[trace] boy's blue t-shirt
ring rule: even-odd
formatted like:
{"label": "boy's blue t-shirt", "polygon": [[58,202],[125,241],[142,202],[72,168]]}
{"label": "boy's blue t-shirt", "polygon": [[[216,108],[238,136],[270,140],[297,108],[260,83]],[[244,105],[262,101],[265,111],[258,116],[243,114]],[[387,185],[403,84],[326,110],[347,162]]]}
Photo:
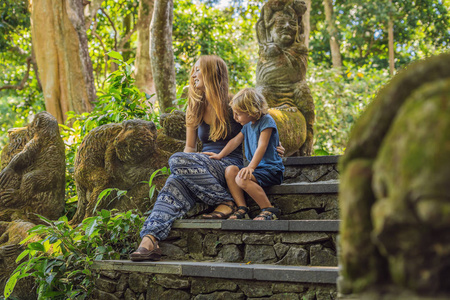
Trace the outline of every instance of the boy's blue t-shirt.
{"label": "boy's blue t-shirt", "polygon": [[277,154],[276,148],[279,144],[279,136],[276,124],[273,118],[268,114],[264,115],[258,120],[253,124],[250,122],[244,125],[241,131],[244,136],[245,155],[247,160],[251,161],[255,152],[257,148],[260,135],[262,131],[268,128],[273,128],[269,142],[265,153],[262,159],[257,168],[258,169],[263,168],[267,169],[271,169],[275,171],[284,171],[284,167],[282,159],[278,153]]}

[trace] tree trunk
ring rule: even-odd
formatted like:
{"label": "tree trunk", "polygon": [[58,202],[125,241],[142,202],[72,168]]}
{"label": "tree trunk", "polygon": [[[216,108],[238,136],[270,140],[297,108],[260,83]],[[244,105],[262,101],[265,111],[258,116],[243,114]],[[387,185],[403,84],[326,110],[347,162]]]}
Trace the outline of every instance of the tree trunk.
{"label": "tree trunk", "polygon": [[82,2],[75,0],[33,0],[31,9],[32,39],[44,95],[47,111],[57,118],[58,122],[62,123],[66,120],[68,111],[79,113],[87,112],[92,110],[92,102],[95,98],[95,90],[92,66],[88,51]]}
{"label": "tree trunk", "polygon": [[[390,76],[394,75],[395,70],[394,51],[394,36],[393,21],[391,13],[389,13],[388,30],[388,40],[389,62]],[[389,1],[390,7],[392,6],[392,0]]]}
{"label": "tree trunk", "polygon": [[156,93],[161,112],[166,112],[166,108],[174,106],[172,102],[176,97],[176,87],[174,61],[174,57],[172,45],[173,10],[173,0],[156,0],[150,29],[150,48],[151,62],[154,79]]}
{"label": "tree trunk", "polygon": [[310,23],[311,5],[311,0],[305,0],[307,8],[307,9],[304,15],[303,15],[304,37],[305,35],[304,41],[306,48],[310,49],[309,48],[309,44],[310,28],[311,28]]}
{"label": "tree trunk", "polygon": [[150,95],[151,94],[155,93],[150,56],[150,26],[152,18],[154,4],[154,0],[141,0],[140,3],[137,26],[138,26],[137,32],[138,36],[137,38],[136,67],[135,78],[137,87],[142,91]]}
{"label": "tree trunk", "polygon": [[86,5],[84,14],[85,16],[85,24],[86,30],[89,28],[96,15],[102,4],[104,0],[92,0]]}
{"label": "tree trunk", "polygon": [[330,36],[330,47],[333,67],[336,68],[342,67],[342,62],[339,43],[337,36],[337,30],[335,24],[334,17],[332,0],[324,0],[323,3],[325,10],[325,14],[327,26],[327,30]]}

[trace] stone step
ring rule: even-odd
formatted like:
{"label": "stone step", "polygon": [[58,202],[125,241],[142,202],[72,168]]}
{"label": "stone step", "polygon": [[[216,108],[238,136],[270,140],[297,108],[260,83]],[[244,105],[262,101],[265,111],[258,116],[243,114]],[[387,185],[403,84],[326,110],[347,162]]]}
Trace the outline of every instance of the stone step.
{"label": "stone step", "polygon": [[339,173],[337,168],[337,164],[340,156],[315,156],[311,157],[292,157],[284,158],[283,162],[285,166],[284,179],[284,183],[307,182],[317,182],[333,180],[337,180],[339,177]]}
{"label": "stone step", "polygon": [[336,245],[336,237],[339,227],[339,220],[311,220],[307,221],[291,220],[262,221],[244,220],[198,220],[179,220],[175,222],[168,238],[159,244],[166,258],[172,260],[203,261],[274,264],[283,265],[321,266],[337,266]]}
{"label": "stone step", "polygon": [[335,284],[338,274],[338,267],[302,267],[233,263],[201,262],[170,261],[148,262],[114,261],[94,261],[91,269],[101,276],[97,280],[92,299],[132,299],[153,299],[152,294],[155,298],[172,299],[242,299],[262,297],[273,297],[277,299],[302,299],[306,297],[310,299],[336,299],[336,288]]}
{"label": "stone step", "polygon": [[299,194],[338,194],[339,181],[335,179],[333,180],[314,182],[305,182],[285,183],[278,185],[265,189],[267,195],[276,195]]}
{"label": "stone step", "polygon": [[[269,199],[273,205],[281,210],[280,220],[335,220],[339,219],[338,201],[338,192],[339,180],[327,180],[329,181],[311,183],[301,182],[280,185],[271,187],[266,190]],[[202,203],[197,203],[196,206],[187,213],[187,218],[200,218],[203,213],[210,212],[215,208]],[[258,205],[249,197],[247,197],[247,204],[250,209],[249,214],[250,218],[254,218],[260,211]]]}

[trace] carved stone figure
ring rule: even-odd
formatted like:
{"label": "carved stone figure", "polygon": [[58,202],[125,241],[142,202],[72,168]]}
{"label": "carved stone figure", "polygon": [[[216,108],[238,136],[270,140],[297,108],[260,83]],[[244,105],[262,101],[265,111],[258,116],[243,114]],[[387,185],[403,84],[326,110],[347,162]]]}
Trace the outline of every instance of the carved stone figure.
{"label": "carved stone figure", "polygon": [[148,181],[153,172],[167,164],[170,153],[160,149],[156,145],[157,133],[155,123],[141,120],[129,120],[119,124],[106,124],[93,129],[84,139],[77,153],[75,161],[75,182],[77,187],[78,201],[77,211],[71,222],[78,223],[86,217],[92,216],[101,192],[108,188],[115,188],[128,191],[126,197],[111,197],[102,201],[98,204],[97,209],[106,208],[116,208],[122,211],[139,208],[142,212],[147,211],[151,204],[148,198],[149,186],[142,181]]}
{"label": "carved stone figure", "polygon": [[393,78],[390,83],[379,92],[377,97],[355,125],[350,138],[345,156],[340,161],[342,173],[339,199],[340,203],[341,217],[339,262],[341,266],[338,288],[342,295],[353,294],[359,299],[448,299],[450,295],[449,275],[450,271],[450,191],[449,187],[450,169],[450,63],[450,53],[413,64]]}
{"label": "carved stone figure", "polygon": [[174,112],[169,113],[165,113],[160,115],[160,123],[163,128],[162,128],[161,132],[158,133],[157,142],[159,148],[172,153],[181,152],[185,149],[186,127],[186,119],[185,112],[176,110],[172,111]]}
{"label": "carved stone figure", "polygon": [[64,144],[59,132],[58,123],[52,115],[46,112],[39,112],[34,118],[31,124],[23,129],[9,130],[10,143],[2,150],[2,164],[3,168],[0,174],[0,201],[2,208],[0,212],[0,221],[10,221],[19,216],[29,220],[34,218],[30,213],[37,213],[51,219],[57,219],[64,211],[65,179],[65,157]]}
{"label": "carved stone figure", "polygon": [[[17,257],[23,250],[23,246],[18,244],[27,237],[27,231],[34,227],[36,224],[20,220],[16,220],[11,222],[6,222],[0,221],[0,291],[3,293],[6,283],[18,264],[15,261]],[[35,293],[31,292],[35,289],[35,283],[33,277],[27,277],[19,280],[11,297],[15,299],[36,299]],[[37,238],[33,238],[26,243],[37,242]]]}
{"label": "carved stone figure", "polygon": [[[265,97],[270,107],[282,111],[277,113],[273,109],[270,113],[277,123],[280,131],[280,139],[286,150],[286,157],[298,151],[298,155],[311,155],[313,143],[314,105],[310,90],[306,83],[305,78],[307,67],[308,50],[304,43],[302,17],[306,10],[306,2],[299,0],[269,0],[264,6],[259,20],[256,25],[256,29],[259,46],[259,58],[256,72],[256,87]],[[281,126],[280,122],[286,123],[286,127]]]}

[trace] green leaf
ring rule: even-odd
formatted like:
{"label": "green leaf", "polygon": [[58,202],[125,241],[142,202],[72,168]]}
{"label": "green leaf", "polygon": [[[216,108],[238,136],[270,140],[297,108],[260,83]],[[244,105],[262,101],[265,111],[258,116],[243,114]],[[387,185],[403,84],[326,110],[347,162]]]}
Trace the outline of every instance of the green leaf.
{"label": "green leaf", "polygon": [[91,236],[94,232],[97,227],[97,219],[94,219],[92,223],[91,221],[90,225],[89,223],[85,231],[86,236],[91,237]]}
{"label": "green leaf", "polygon": [[5,287],[4,292],[4,297],[7,298],[11,295],[14,289],[18,279],[18,277],[20,274],[20,272],[15,272],[8,280]]}
{"label": "green leaf", "polygon": [[28,249],[33,250],[42,251],[40,252],[45,252],[45,246],[38,242],[34,242],[32,243],[31,243],[27,245]]}
{"label": "green leaf", "polygon": [[123,60],[123,56],[119,53],[115,51],[111,51],[107,53],[107,55],[118,60],[122,62]]}

